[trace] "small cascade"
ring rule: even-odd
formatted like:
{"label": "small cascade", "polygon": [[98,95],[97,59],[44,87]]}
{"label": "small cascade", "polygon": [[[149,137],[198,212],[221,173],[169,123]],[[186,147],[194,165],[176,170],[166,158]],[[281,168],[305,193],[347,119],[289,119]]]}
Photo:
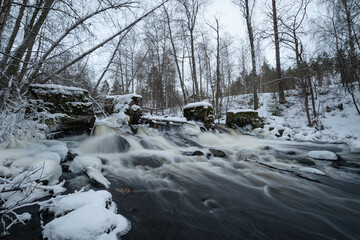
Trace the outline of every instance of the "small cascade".
{"label": "small cascade", "polygon": [[94,136],[101,136],[107,134],[114,134],[116,133],[114,129],[104,124],[101,124],[94,126],[93,133]]}
{"label": "small cascade", "polygon": [[[360,209],[360,203],[353,193],[360,185],[360,178],[355,174],[356,169],[346,171],[333,167],[334,163],[310,158],[306,152],[316,149],[320,150],[331,148],[334,152],[336,146],[299,143],[263,139],[241,134],[237,130],[224,127],[210,132],[201,132],[196,125],[185,124],[167,129],[159,127],[155,129],[145,125],[139,125],[136,134],[120,133],[121,129],[100,125],[94,129],[94,135],[81,144],[75,151],[80,154],[95,155],[102,161],[103,174],[111,182],[109,189],[122,208],[131,210],[127,216],[135,229],[143,228],[150,231],[156,226],[155,238],[163,238],[162,231],[168,227],[168,223],[181,226],[181,230],[174,230],[180,236],[172,239],[182,239],[192,236],[203,236],[196,239],[237,239],[243,233],[247,240],[255,234],[260,239],[267,239],[260,236],[269,229],[276,229],[277,233],[284,232],[279,238],[286,239],[289,235],[300,239],[304,234],[309,240],[314,238],[314,232],[320,232],[328,237],[327,229],[332,227],[326,222],[319,222],[319,217],[328,219],[338,226],[344,227],[348,222],[342,218],[333,217],[332,212],[323,209],[330,209],[338,215],[343,215],[360,225],[360,214],[342,206],[344,197],[356,207]],[[126,236],[130,239],[149,239],[153,237],[133,230]],[[350,229],[345,232],[331,232],[339,239],[347,234],[354,235],[357,228]],[[225,231],[216,231],[213,237],[216,225]],[[269,233],[272,240],[279,236]],[[254,228],[259,221],[264,225]],[[356,185],[346,190],[350,183]],[[278,219],[274,224],[273,219]],[[195,227],[189,227],[189,223]]]}
{"label": "small cascade", "polygon": [[104,135],[103,135],[91,137],[81,144],[81,146],[77,149],[81,153],[91,154],[106,153],[121,153],[129,151],[131,146],[130,145],[128,141],[123,137],[119,135],[115,134],[106,134]]}

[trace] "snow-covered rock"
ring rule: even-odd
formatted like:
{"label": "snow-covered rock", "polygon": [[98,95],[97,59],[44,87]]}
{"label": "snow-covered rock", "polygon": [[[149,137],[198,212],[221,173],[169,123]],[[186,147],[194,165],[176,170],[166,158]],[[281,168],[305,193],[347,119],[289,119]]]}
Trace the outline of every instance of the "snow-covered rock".
{"label": "snow-covered rock", "polygon": [[98,157],[85,155],[80,155],[76,157],[75,157],[71,164],[69,168],[72,172],[77,173],[84,172],[89,178],[92,181],[108,188],[110,184],[110,182],[105,178],[101,172],[102,168],[102,163],[100,159]]}
{"label": "snow-covered rock", "polygon": [[195,121],[203,123],[206,129],[213,127],[214,121],[213,108],[211,104],[206,102],[194,102],[196,103],[191,103],[186,105],[183,109],[183,114],[185,118],[189,121]]}
{"label": "snow-covered rock", "polygon": [[316,159],[325,160],[337,160],[338,158],[336,154],[332,152],[328,151],[309,151],[307,155],[312,158]]}
{"label": "snow-covered rock", "polygon": [[94,206],[86,205],[75,210],[64,216],[53,220],[44,227],[43,233],[43,237],[49,240],[66,240],[70,239],[75,240],[118,240],[117,234],[124,235],[129,231],[129,224],[126,218],[111,211],[105,208]]}
{"label": "snow-covered rock", "polygon": [[110,115],[109,120],[114,122],[114,118],[119,124],[139,124],[141,121],[142,109],[140,108],[142,96],[135,94],[128,94],[126,95],[117,95],[107,96],[105,100],[105,104],[104,111]]}
{"label": "snow-covered rock", "polygon": [[59,196],[51,200],[46,204],[41,206],[41,210],[47,210],[53,213],[57,218],[45,225],[43,231],[43,237],[49,240],[65,240],[69,239],[76,240],[117,240],[119,235],[124,235],[130,230],[131,226],[129,221],[121,215],[116,214],[116,208],[115,203],[111,201],[111,194],[106,191],[96,191],[90,190],[87,192],[78,192],[64,196]]}
{"label": "snow-covered rock", "polygon": [[84,191],[76,192],[71,194],[58,196],[54,198],[49,200],[46,204],[41,206],[39,210],[47,210],[53,213],[57,217],[64,215],[69,212],[79,208],[85,205],[92,205],[105,208],[111,206],[108,204],[114,204],[111,202],[112,198],[110,193],[104,190],[97,191],[89,190],[90,191],[82,192]]}
{"label": "snow-covered rock", "polygon": [[197,102],[193,103],[190,103],[186,105],[185,105],[183,109],[194,108],[201,107],[206,108],[211,107],[209,108],[213,108],[212,104],[211,104],[207,102]]}
{"label": "snow-covered rock", "polygon": [[349,141],[348,144],[349,147],[351,152],[358,153],[360,153],[360,140],[351,140],[353,141]]}
{"label": "snow-covered rock", "polygon": [[102,170],[102,163],[100,159],[98,157],[94,156],[82,155],[78,155],[80,156],[76,156],[72,162],[69,169],[74,173],[78,173],[82,172],[88,167],[92,167],[100,171]]}
{"label": "snow-covered rock", "polygon": [[88,176],[90,180],[103,186],[107,188],[109,187],[110,183],[103,175],[99,170],[92,167],[87,167],[85,171],[86,175]]}
{"label": "snow-covered rock", "polygon": [[[91,103],[89,93],[87,90],[79,88],[52,84],[31,84],[27,93],[27,96],[32,104],[37,106],[37,109],[42,109],[41,114],[41,118],[44,119],[44,123],[48,126],[52,136],[61,136],[76,133],[85,132],[89,132],[94,124],[95,118],[92,101]],[[37,114],[37,111],[30,109],[29,114]]]}

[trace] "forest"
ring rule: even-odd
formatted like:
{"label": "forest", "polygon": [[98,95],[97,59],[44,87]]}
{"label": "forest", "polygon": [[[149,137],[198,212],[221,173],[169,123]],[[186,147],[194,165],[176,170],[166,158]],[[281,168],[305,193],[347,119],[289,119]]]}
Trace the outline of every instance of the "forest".
{"label": "forest", "polygon": [[[295,88],[301,95],[309,126],[316,117],[315,95],[319,87],[335,84],[352,97],[355,110],[360,114],[358,97],[353,91],[360,83],[359,70],[359,34],[360,22],[358,1],[352,0],[251,1],[239,0],[231,1],[243,21],[232,23],[247,32],[240,40],[222,29],[221,14],[207,16],[207,9],[213,2],[205,0],[179,1],[150,2],[144,1],[27,1],[3,0],[1,4],[0,33],[1,111],[16,112],[23,108],[25,94],[30,84],[37,83],[49,83],[86,88],[95,101],[101,102],[105,95],[135,93],[143,96],[144,104],[152,108],[163,109],[182,106],[190,102],[208,99],[213,103],[216,117],[220,117],[222,111],[226,111],[222,99],[230,96],[249,93],[253,94],[253,109],[259,108],[258,93],[277,92],[280,104],[286,101],[284,91]],[[273,52],[273,59],[266,59],[265,47]]]}
{"label": "forest", "polygon": [[360,0],[0,0],[0,239],[94,240],[141,239],[194,239],[198,240],[239,239],[356,239],[360,234],[360,204],[359,200],[360,172]]}

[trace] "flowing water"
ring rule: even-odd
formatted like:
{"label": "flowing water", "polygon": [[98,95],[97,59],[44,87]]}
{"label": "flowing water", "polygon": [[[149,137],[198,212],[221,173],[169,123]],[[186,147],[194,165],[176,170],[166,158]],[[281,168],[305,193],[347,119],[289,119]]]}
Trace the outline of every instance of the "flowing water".
{"label": "flowing water", "polygon": [[[104,174],[111,183],[109,190],[118,206],[118,212],[130,220],[132,227],[131,231],[122,238],[126,240],[135,239],[230,239],[360,239],[360,155],[349,153],[345,145],[298,143],[261,139],[243,135],[234,130],[221,128],[216,133],[202,132],[193,127],[178,126],[165,131],[139,127],[137,135],[125,134],[121,137],[105,127],[99,128],[96,132],[96,136],[88,138],[80,144],[76,141],[67,141],[75,153],[100,156],[104,164]],[[67,187],[70,191],[83,187],[96,188],[85,176],[66,173]],[[335,161],[315,160],[307,157],[307,152],[312,150],[330,150],[338,154],[339,160]]]}

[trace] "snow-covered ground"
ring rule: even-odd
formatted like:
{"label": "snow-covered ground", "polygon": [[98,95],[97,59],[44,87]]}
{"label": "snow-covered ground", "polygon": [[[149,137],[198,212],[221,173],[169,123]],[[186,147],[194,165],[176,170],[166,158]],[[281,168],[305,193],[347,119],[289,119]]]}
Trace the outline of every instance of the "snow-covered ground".
{"label": "snow-covered ground", "polygon": [[[312,118],[313,121],[317,121],[318,124],[311,127],[307,126],[307,120],[303,98],[299,95],[297,90],[290,90],[286,91],[286,99],[288,103],[283,105],[276,104],[275,93],[259,93],[259,98],[260,106],[258,110],[259,116],[266,118],[266,125],[262,130],[256,129],[248,133],[255,135],[261,138],[278,139],[297,141],[302,141],[336,143],[347,143],[353,152],[360,152],[360,116],[356,111],[350,94],[345,94],[343,88],[337,85],[332,85],[319,89],[316,93],[315,107],[318,118]],[[222,98],[222,115],[221,119],[216,119],[215,122],[225,124],[227,111],[238,111],[252,108],[252,94],[241,95]],[[182,114],[178,109],[174,114],[174,109],[166,111],[170,116],[174,115],[181,118]],[[280,109],[280,116],[273,116],[274,108]],[[355,92],[355,96],[360,96],[360,92],[357,86]],[[309,103],[310,113],[312,113],[312,108],[310,98]],[[278,138],[280,129],[282,136]],[[359,98],[358,105],[360,105]]]}
{"label": "snow-covered ground", "polygon": [[[254,131],[259,137],[272,138],[277,138],[278,130],[283,130],[283,134],[280,138],[286,140],[307,141],[337,143],[348,143],[351,139],[355,149],[356,140],[360,139],[360,115],[357,113],[350,95],[345,95],[344,90],[338,86],[334,85],[322,89],[316,94],[317,98],[315,102],[316,107],[316,111],[319,115],[318,120],[318,126],[311,127],[307,126],[307,120],[303,100],[295,90],[287,91],[286,96],[287,104],[282,105],[278,105],[282,110],[281,116],[274,116],[271,112],[275,105],[274,93],[267,93],[259,94],[260,108],[258,109],[259,115],[266,118],[268,124],[259,132]],[[245,108],[249,108],[249,102],[253,96],[250,94],[231,97],[223,100],[225,104],[228,100],[228,110]],[[356,96],[360,95],[359,89],[356,89]],[[311,112],[311,101],[309,105]]]}

